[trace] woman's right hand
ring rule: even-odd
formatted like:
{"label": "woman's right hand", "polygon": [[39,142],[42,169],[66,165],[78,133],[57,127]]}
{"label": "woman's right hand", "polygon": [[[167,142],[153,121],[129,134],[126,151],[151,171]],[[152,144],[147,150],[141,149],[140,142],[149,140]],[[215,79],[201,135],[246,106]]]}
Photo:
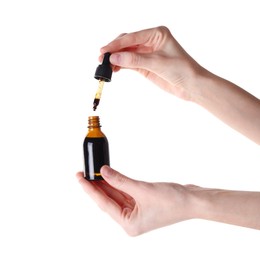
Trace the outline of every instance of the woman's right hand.
{"label": "woman's right hand", "polygon": [[260,100],[233,83],[218,76],[210,72],[198,64],[181,46],[174,38],[168,28],[162,26],[121,35],[100,50],[102,54],[108,52],[112,53],[110,57],[110,61],[114,66],[114,71],[118,71],[121,68],[126,68],[136,70],[163,89],[182,99],[191,101],[201,106],[206,109],[228,125],[260,145]]}
{"label": "woman's right hand", "polygon": [[122,34],[114,40],[105,46],[101,48],[101,54],[108,52],[112,53],[110,57],[110,61],[114,68],[114,71],[118,71],[121,68],[126,68],[135,70],[139,72],[164,90],[169,92],[185,100],[191,100],[192,87],[194,84],[193,82],[196,78],[204,69],[195,61],[188,54],[174,38],[168,28],[164,26],[148,29],[135,32]]}

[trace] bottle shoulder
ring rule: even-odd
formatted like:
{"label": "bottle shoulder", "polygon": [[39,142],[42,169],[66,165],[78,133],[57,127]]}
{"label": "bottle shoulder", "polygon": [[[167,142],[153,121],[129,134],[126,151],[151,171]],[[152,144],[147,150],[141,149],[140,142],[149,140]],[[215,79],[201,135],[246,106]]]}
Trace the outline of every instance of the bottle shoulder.
{"label": "bottle shoulder", "polygon": [[100,128],[95,128],[93,129],[89,129],[88,133],[87,133],[86,137],[95,138],[97,138],[106,137],[104,133],[102,132]]}

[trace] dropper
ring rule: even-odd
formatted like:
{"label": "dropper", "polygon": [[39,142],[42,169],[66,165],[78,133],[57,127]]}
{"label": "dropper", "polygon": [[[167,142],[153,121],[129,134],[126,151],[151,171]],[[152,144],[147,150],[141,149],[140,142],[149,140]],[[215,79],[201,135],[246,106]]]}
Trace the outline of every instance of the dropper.
{"label": "dropper", "polygon": [[104,82],[109,82],[111,81],[112,73],[112,68],[110,63],[109,58],[111,54],[107,52],[107,53],[104,54],[103,62],[97,67],[94,78],[100,81],[99,82],[99,83],[97,91],[94,99],[93,106],[93,107],[94,112],[99,104],[101,97],[104,84]]}

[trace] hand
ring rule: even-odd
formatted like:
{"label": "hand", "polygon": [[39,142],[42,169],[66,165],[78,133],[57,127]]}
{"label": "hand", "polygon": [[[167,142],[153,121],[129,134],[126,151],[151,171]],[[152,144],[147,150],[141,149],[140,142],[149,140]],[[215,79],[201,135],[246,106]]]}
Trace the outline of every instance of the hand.
{"label": "hand", "polygon": [[83,176],[82,172],[77,173],[77,177],[85,192],[97,203],[99,207],[110,215],[129,235],[134,236],[168,225],[172,224],[191,218],[192,206],[188,189],[184,186],[173,183],[151,183],[134,180],[123,175],[107,166],[103,166],[101,170],[102,175],[105,181],[87,181]]}
{"label": "hand", "polygon": [[163,89],[185,100],[188,100],[198,104],[206,109],[228,125],[260,145],[260,100],[236,85],[208,71],[198,64],[181,46],[172,35],[168,28],[161,26],[160,27],[152,28],[126,34],[122,34],[117,38],[101,49],[101,54],[107,52],[111,52],[110,61],[114,66],[114,71],[118,71],[121,68],[126,68],[136,70]]}
{"label": "hand", "polygon": [[184,50],[174,38],[168,28],[162,26],[154,28],[148,29],[126,34],[122,34],[117,38],[101,49],[101,53],[111,52],[110,61],[114,66],[114,71],[118,71],[121,68],[127,68],[135,70],[139,72],[160,87],[165,90],[181,98],[189,100],[190,98],[190,89],[194,75],[198,74],[202,69]]}
{"label": "hand", "polygon": [[103,166],[100,171],[105,181],[87,181],[83,176],[82,172],[77,173],[77,177],[84,190],[97,204],[100,208],[106,212],[131,236],[136,236],[155,229],[187,220],[195,218],[219,222],[257,229],[260,229],[260,192],[244,191],[238,191],[204,188],[193,185],[182,185],[174,183],[167,183],[163,182],[157,183],[152,183],[134,180],[123,175],[107,166]]}

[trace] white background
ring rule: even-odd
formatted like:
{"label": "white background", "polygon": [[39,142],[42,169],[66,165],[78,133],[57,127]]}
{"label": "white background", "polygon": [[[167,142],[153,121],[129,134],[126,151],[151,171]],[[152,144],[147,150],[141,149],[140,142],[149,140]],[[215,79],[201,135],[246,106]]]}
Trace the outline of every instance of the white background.
{"label": "white background", "polygon": [[[135,238],[130,237],[83,192],[75,177],[76,172],[82,169],[82,143],[87,130],[87,117],[92,114],[92,103],[98,83],[93,76],[98,63],[99,49],[121,33],[134,31],[161,25],[168,26],[176,38],[191,56],[207,69],[237,84],[256,96],[260,97],[259,63],[260,57],[259,25],[260,21],[258,1],[206,1],[201,0],[143,1],[60,1],[56,0],[34,1],[22,1],[2,0],[0,4],[0,208],[0,259],[126,259],[141,258],[150,259],[259,259],[260,232],[255,230],[201,220],[188,221],[153,231]],[[259,146],[231,129],[197,105],[180,100],[164,92],[132,71],[125,70],[113,75],[112,82],[105,85],[98,113],[101,117],[102,129],[109,139],[110,146],[111,166],[130,177],[147,181],[170,181],[184,184],[191,183],[202,186],[242,190],[260,190],[259,175],[260,171]]]}

